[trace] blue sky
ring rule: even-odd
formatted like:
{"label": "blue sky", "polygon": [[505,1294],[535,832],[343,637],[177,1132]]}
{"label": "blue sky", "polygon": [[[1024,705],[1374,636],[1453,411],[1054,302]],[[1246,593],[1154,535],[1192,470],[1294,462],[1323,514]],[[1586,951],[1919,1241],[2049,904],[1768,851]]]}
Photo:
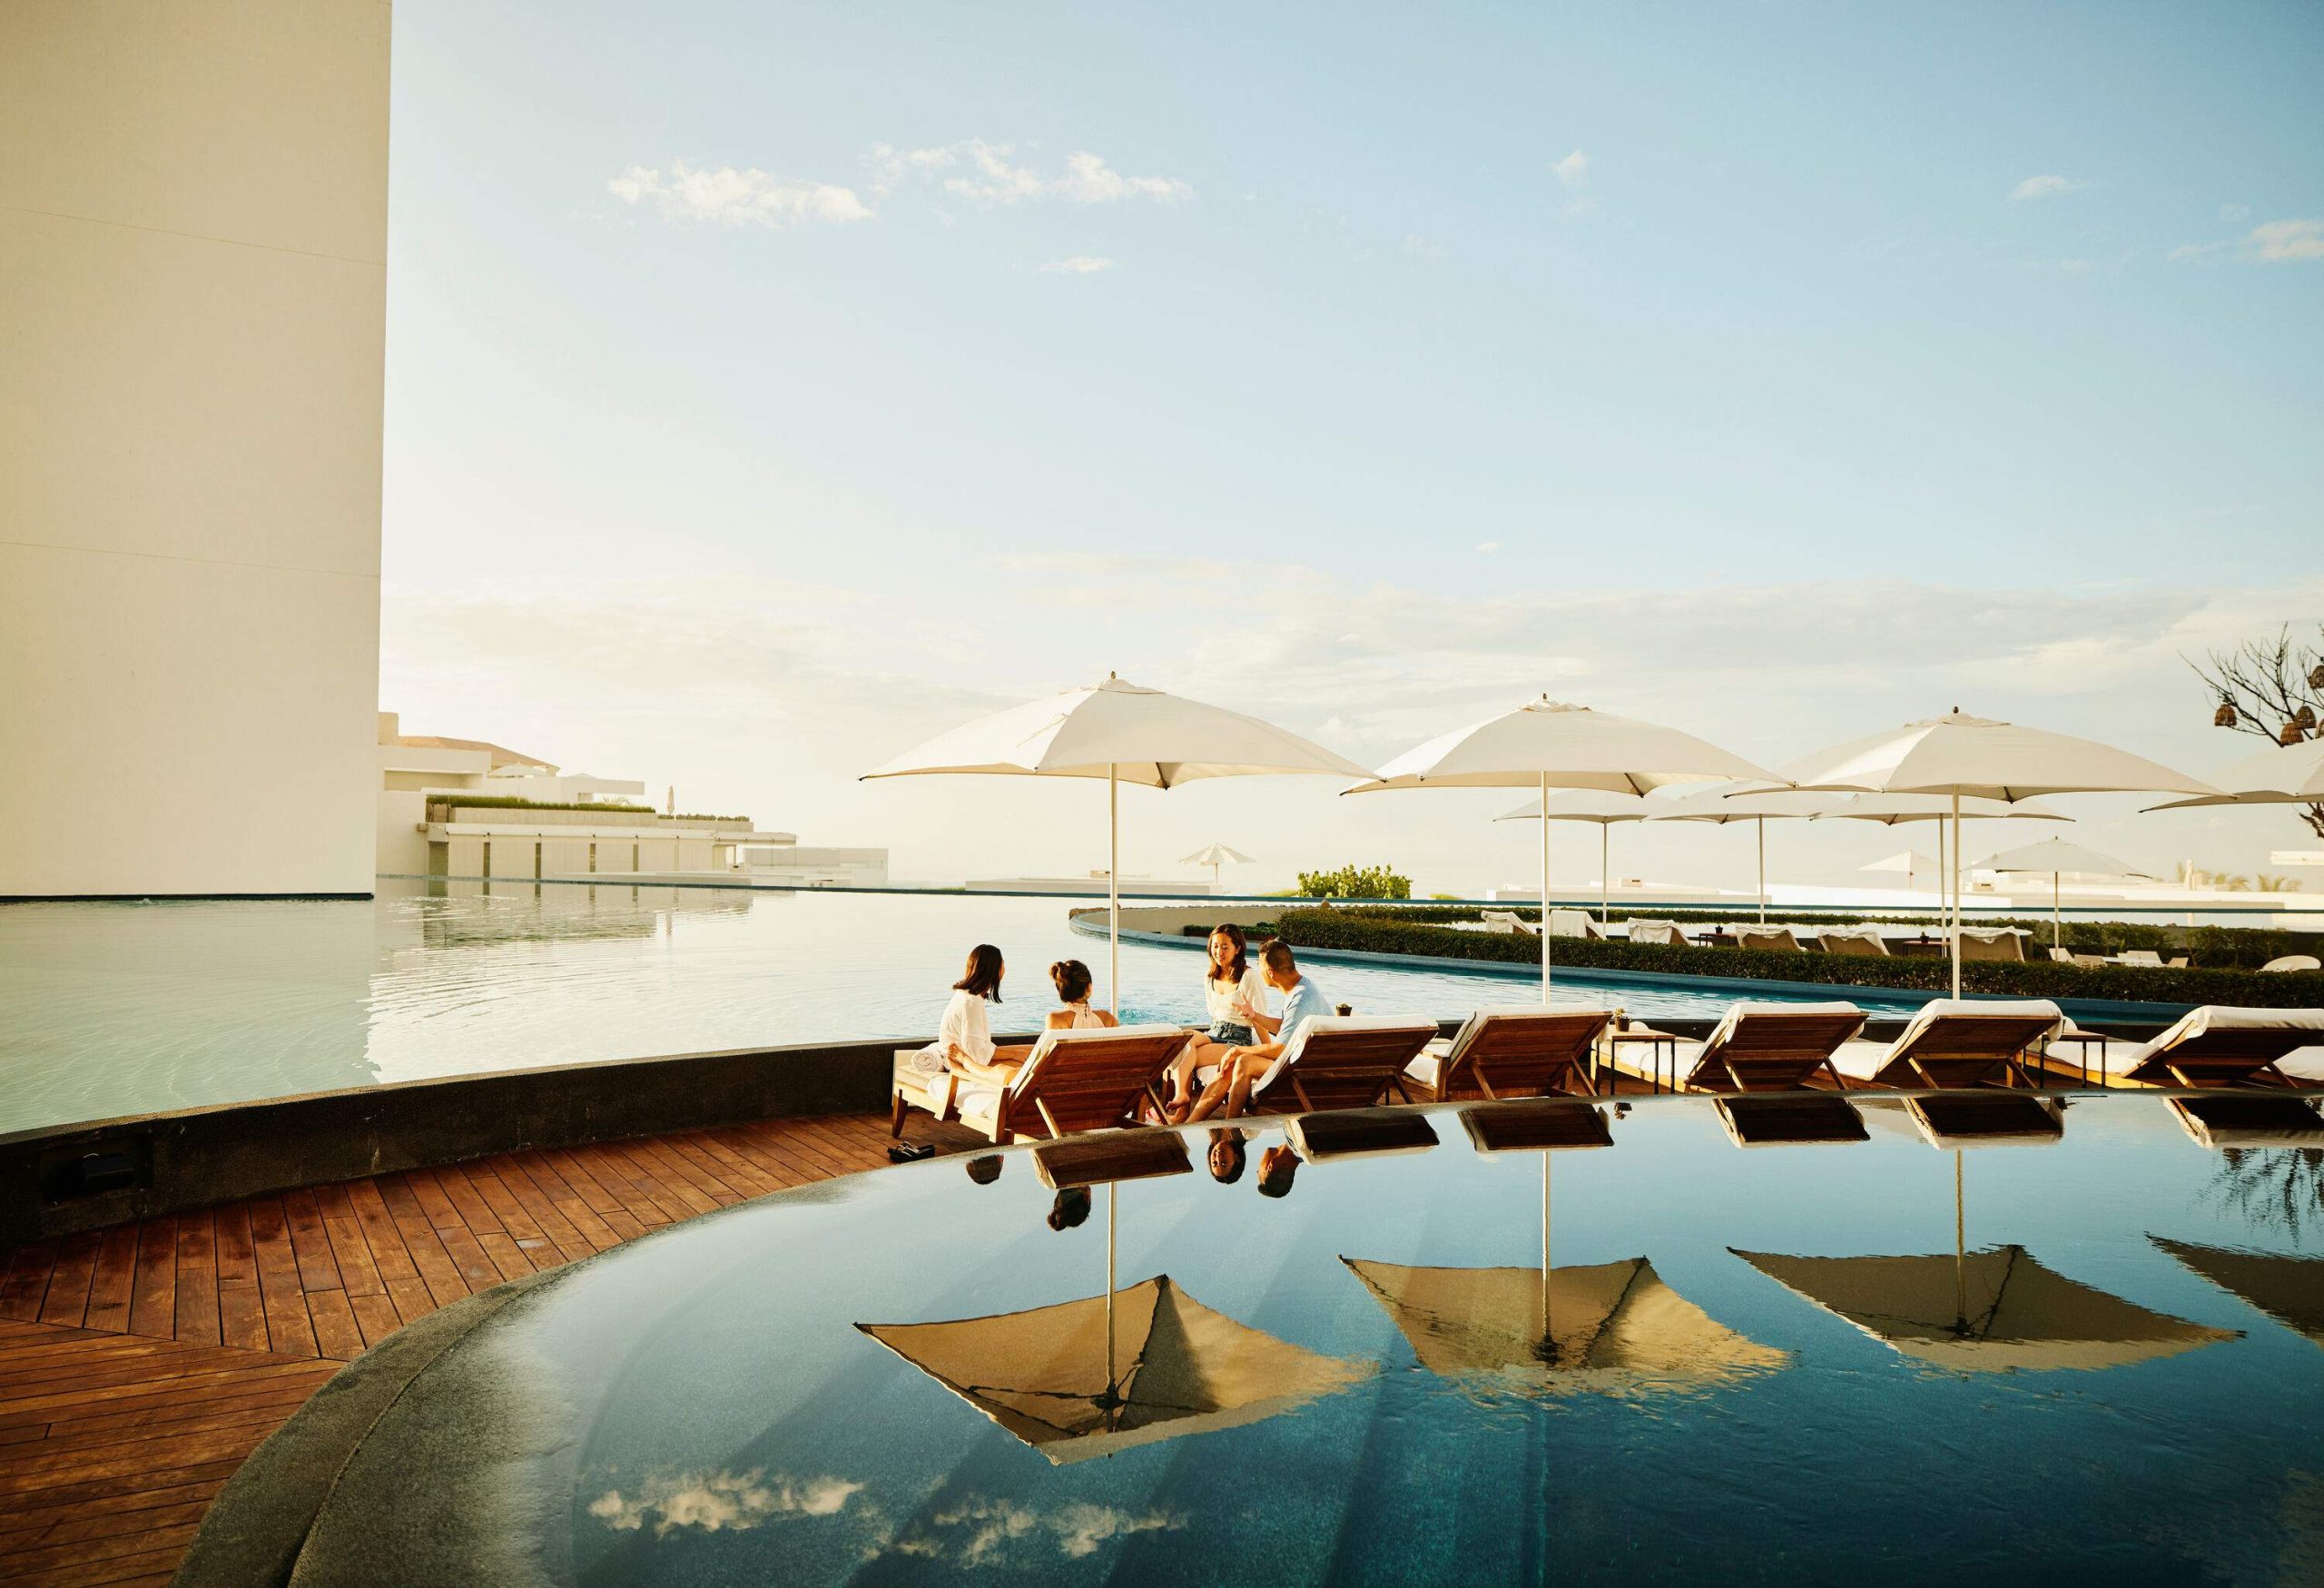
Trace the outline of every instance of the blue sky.
{"label": "blue sky", "polygon": [[[1261,712],[1366,761],[1546,689],[1688,728],[1774,761],[1954,705],[2111,738],[2201,773],[2253,746],[2209,731],[2178,653],[2323,612],[2324,405],[2316,380],[2324,301],[2324,16],[2315,6],[1577,7],[456,5],[402,0],[395,18],[383,695],[416,730],[495,736],[605,774],[634,773],[826,842],[888,842],[909,876],[1074,869],[1087,863],[1069,791],[1014,791],[853,784],[851,774],[964,715],[1108,670]],[[1360,814],[1319,789],[1272,784],[1157,801],[1128,867],[1154,871],[1213,836],[1291,865],[1378,853],[1463,887],[1521,873],[1523,855],[1462,804]],[[2299,829],[2245,814],[2105,826],[2142,858],[2252,868]],[[1728,848],[1683,834],[1644,868],[1733,882]],[[1864,857],[1837,842],[1800,868],[1845,871]]]}

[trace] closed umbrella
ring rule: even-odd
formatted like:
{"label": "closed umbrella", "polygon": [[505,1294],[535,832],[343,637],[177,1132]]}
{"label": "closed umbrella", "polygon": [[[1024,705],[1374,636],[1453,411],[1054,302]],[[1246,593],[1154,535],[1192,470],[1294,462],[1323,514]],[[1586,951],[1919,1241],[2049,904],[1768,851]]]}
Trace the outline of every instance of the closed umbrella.
{"label": "closed umbrella", "polygon": [[[1423,788],[1534,788],[1545,802],[1552,789],[1578,788],[1642,794],[1669,784],[1738,780],[1769,783],[1782,781],[1748,761],[1680,731],[1555,701],[1547,696],[1421,745],[1383,767],[1378,776],[1345,793]],[[1551,936],[1545,928],[1550,895],[1550,821],[1541,823],[1541,890],[1545,929],[1541,935],[1543,1001],[1550,1000]]]}
{"label": "closed umbrella", "polygon": [[2053,948],[2062,946],[2061,908],[2062,875],[2067,873],[2087,877],[2152,880],[2150,873],[2142,873],[2108,855],[2056,837],[1992,855],[1973,868],[2007,873],[2051,873],[2053,885]]}
{"label": "closed umbrella", "polygon": [[1098,685],[1009,708],[953,729],[864,775],[868,778],[937,774],[1104,778],[1108,794],[1109,999],[1118,1010],[1119,887],[1118,788],[1123,782],[1165,789],[1204,778],[1272,774],[1324,774],[1364,779],[1371,773],[1326,749],[1256,718],[1128,683],[1112,675]]}
{"label": "closed umbrella", "polygon": [[1217,888],[1220,868],[1226,863],[1251,863],[1252,858],[1225,844],[1214,843],[1183,858],[1181,864],[1208,865],[1214,873],[1214,892]]}
{"label": "closed umbrella", "polygon": [[[1945,860],[1947,850],[1943,823],[1950,814],[1950,802],[1946,795],[1857,793],[1843,796],[1835,806],[1813,819],[1869,820],[1889,825],[1922,822],[1936,823],[1938,853],[1935,868],[1930,874],[1937,876],[1944,893]],[[1962,818],[2067,821],[2072,819],[2032,800],[2012,803],[1972,797],[1961,800]],[[1941,915],[1948,931],[1958,922],[1948,912],[1958,902],[1948,897],[1942,901]]]}
{"label": "closed umbrella", "polygon": [[1686,821],[1723,824],[1747,821],[1754,824],[1758,840],[1758,921],[1763,926],[1767,922],[1768,896],[1766,870],[1765,827],[1768,819],[1808,819],[1826,812],[1837,803],[1837,796],[1828,794],[1807,793],[1784,785],[1752,784],[1726,789],[1711,789],[1686,795],[1649,817],[1658,821]]}
{"label": "closed umbrella", "polygon": [[[1607,924],[1610,914],[1610,872],[1609,834],[1611,824],[1645,819],[1652,813],[1643,796],[1593,789],[1568,789],[1530,802],[1495,819],[1499,821],[1540,820],[1545,808],[1551,820],[1598,824],[1601,834],[1601,926]],[[1543,930],[1547,932],[1547,907],[1545,892]]]}
{"label": "closed umbrella", "polygon": [[[2191,777],[2135,755],[2085,739],[1969,715],[1958,711],[1824,750],[1787,767],[1788,780],[1800,788],[1945,795],[1952,799],[1985,798],[2011,804],[2039,795],[2072,793],[2151,791],[2211,795],[2219,791]],[[1953,896],[1959,898],[1961,811],[1957,802],[1950,811]],[[1952,932],[1952,995],[1961,992],[1960,932]]]}

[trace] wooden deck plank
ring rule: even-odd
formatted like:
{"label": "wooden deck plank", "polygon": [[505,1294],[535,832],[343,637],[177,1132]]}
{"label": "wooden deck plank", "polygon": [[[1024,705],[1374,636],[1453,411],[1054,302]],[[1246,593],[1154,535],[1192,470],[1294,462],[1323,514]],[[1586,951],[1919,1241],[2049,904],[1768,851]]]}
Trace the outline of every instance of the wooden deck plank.
{"label": "wooden deck plank", "polygon": [[311,1356],[319,1354],[311,1321],[300,1284],[297,1260],[284,1210],[279,1198],[261,1198],[246,1203],[270,1349],[273,1352]]}
{"label": "wooden deck plank", "polygon": [[130,1333],[165,1338],[173,1336],[175,1316],[175,1218],[169,1217],[144,1219],[139,1226],[138,1249],[133,1291]]}
{"label": "wooden deck plank", "polygon": [[301,1189],[285,1193],[281,1199],[294,1252],[301,1290],[310,1293],[341,1290],[344,1286],[312,1189]]}
{"label": "wooden deck plank", "polygon": [[79,1327],[84,1319],[100,1238],[95,1232],[84,1232],[65,1238],[58,1243],[55,1262],[39,1315],[39,1321]]}
{"label": "wooden deck plank", "polygon": [[362,1351],[365,1342],[345,1291],[336,1288],[309,1292],[305,1297],[320,1356],[343,1361],[351,1360]]}
{"label": "wooden deck plank", "polygon": [[83,1327],[115,1332],[125,1332],[129,1323],[138,1247],[137,1227],[133,1223],[108,1228],[102,1237]]}
{"label": "wooden deck plank", "polygon": [[564,1219],[590,1251],[602,1250],[619,1243],[622,1238],[554,1167],[537,1152],[509,1154],[508,1166],[532,1186]]}
{"label": "wooden deck plank", "polygon": [[214,1213],[205,1211],[179,1218],[174,1259],[177,1266],[173,1337],[210,1344],[222,1344],[214,1238]]}

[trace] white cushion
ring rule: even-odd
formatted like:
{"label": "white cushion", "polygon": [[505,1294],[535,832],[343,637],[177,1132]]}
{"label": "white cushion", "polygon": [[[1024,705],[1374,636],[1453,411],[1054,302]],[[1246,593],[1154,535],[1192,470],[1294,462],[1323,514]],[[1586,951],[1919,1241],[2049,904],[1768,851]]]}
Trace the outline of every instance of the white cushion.
{"label": "white cushion", "polygon": [[1265,1090],[1288,1069],[1295,1064],[1309,1042],[1320,1035],[1372,1031],[1436,1031],[1435,1022],[1393,1016],[1317,1016],[1303,1021],[1288,1044],[1251,1089],[1254,1098]]}
{"label": "white cushion", "polygon": [[2281,1030],[2324,1032],[2324,1009],[2257,1009],[2229,1006],[2201,1006],[2192,1010],[2155,1039],[2132,1051],[2122,1062],[2122,1072],[2132,1070],[2154,1057],[2213,1030]]}

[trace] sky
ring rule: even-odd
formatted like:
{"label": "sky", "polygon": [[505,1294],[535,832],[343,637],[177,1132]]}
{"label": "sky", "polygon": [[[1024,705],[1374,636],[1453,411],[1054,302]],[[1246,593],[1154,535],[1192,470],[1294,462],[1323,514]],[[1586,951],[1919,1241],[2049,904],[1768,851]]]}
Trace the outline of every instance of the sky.
{"label": "sky", "polygon": [[[399,4],[393,57],[381,700],[413,732],[487,738],[829,844],[886,843],[899,879],[1080,873],[1105,862],[1103,794],[1016,779],[855,780],[903,749],[982,712],[1119,675],[1277,721],[1366,764],[1542,694],[1685,728],[1766,766],[1952,707],[2108,740],[2201,775],[2260,746],[2208,725],[2212,702],[2181,658],[2324,616],[2324,10],[2311,5],[1492,5]],[[1124,872],[1187,876],[1177,857],[1216,839],[1257,857],[1235,881],[1256,889],[1341,862],[1392,863],[1428,891],[1467,892],[1533,875],[1532,840],[1490,792],[1339,797],[1328,779],[1263,779],[1125,795]],[[2133,815],[2135,799],[2090,797],[2075,836],[2142,865],[2254,871],[2314,839],[2284,811]],[[1736,828],[1626,833],[1620,873],[1747,886],[1752,860]],[[1832,883],[1902,845],[1887,829],[1822,824],[1773,852],[1778,875]],[[1555,875],[1594,878],[1595,835],[1576,832]]]}

